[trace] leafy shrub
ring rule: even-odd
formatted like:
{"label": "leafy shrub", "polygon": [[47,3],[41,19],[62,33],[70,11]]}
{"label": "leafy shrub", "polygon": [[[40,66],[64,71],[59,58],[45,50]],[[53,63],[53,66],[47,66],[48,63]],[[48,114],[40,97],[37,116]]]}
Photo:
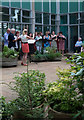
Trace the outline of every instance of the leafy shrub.
{"label": "leafy shrub", "polygon": [[[31,118],[43,118],[43,117],[45,113],[43,113],[44,108],[43,107],[44,99],[43,92],[42,92],[45,88],[45,83],[44,85],[45,79],[45,74],[43,73],[38,72],[40,71],[31,70],[27,73],[23,73],[16,75],[14,79],[16,80],[8,85],[11,89],[12,90],[17,93],[17,97],[18,96],[15,100],[11,101],[8,104],[7,102],[7,106],[8,107],[4,106],[3,114],[3,118],[4,116],[7,120],[8,114],[7,112],[8,111],[9,111],[9,116],[13,115],[14,116],[14,120],[18,120],[16,118],[20,119],[23,120]],[[6,111],[5,108],[6,109],[8,110]],[[18,117],[19,114],[19,118]],[[5,120],[4,118],[3,120]]]}
{"label": "leafy shrub", "polygon": [[2,57],[11,58],[16,58],[18,56],[18,52],[17,52],[14,50],[10,49],[6,46],[5,46],[2,53]]}
{"label": "leafy shrub", "polygon": [[71,75],[70,72],[71,70],[66,69],[68,70],[65,70],[61,71],[63,70],[58,70],[58,75],[59,79],[55,82],[53,83],[49,83],[49,85],[48,85],[46,90],[44,92],[45,96],[46,95],[48,102],[50,105],[54,110],[63,112],[67,113],[71,113],[78,112],[76,111],[82,109],[82,107],[83,101],[80,101],[77,91],[74,89],[74,82],[72,77],[69,76]]}

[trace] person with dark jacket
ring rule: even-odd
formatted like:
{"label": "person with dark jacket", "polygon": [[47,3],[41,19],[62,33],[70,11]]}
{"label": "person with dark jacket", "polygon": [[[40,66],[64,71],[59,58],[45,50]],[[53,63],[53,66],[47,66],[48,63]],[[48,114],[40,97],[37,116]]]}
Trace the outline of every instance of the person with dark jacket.
{"label": "person with dark jacket", "polygon": [[10,33],[8,37],[8,47],[12,49],[14,49],[15,45],[15,42],[19,39],[15,39],[14,34],[15,34],[15,30],[16,29],[12,28]]}

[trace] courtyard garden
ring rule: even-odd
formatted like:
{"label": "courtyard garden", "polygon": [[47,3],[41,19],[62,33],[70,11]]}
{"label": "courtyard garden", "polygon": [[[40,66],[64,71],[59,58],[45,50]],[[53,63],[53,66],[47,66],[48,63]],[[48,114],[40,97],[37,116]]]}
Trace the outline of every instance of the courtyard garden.
{"label": "courtyard garden", "polygon": [[[0,116],[2,120],[19,120],[38,119],[42,119],[55,120],[53,119],[60,120],[83,120],[84,118],[84,53],[82,52],[81,54],[77,54],[73,56],[72,56],[65,60],[65,58],[58,62],[59,61],[55,62],[33,63],[29,63],[29,66],[23,68],[26,71],[21,71],[23,66],[21,66],[13,68],[3,68],[3,72],[4,71],[8,69],[13,72],[13,69],[14,69],[15,72],[19,71],[13,75],[11,73],[11,77],[15,78],[8,82],[6,81],[7,79],[3,77],[3,81],[2,82],[3,86],[8,87],[10,91],[14,92],[16,96],[10,100],[9,98],[7,101],[7,96],[3,95],[0,99],[0,108],[1,106]],[[34,68],[35,64],[38,68]],[[42,67],[44,63],[44,67],[42,69]],[[11,96],[10,93],[9,96]],[[5,76],[5,71],[4,74]]]}

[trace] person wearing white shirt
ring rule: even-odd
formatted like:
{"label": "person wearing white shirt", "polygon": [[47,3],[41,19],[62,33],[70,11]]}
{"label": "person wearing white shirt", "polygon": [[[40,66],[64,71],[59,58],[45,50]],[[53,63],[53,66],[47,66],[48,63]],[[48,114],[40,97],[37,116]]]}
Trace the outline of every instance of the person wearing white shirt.
{"label": "person wearing white shirt", "polygon": [[81,48],[82,44],[81,37],[79,37],[79,38],[75,45],[75,53],[77,50],[77,53],[81,52]]}

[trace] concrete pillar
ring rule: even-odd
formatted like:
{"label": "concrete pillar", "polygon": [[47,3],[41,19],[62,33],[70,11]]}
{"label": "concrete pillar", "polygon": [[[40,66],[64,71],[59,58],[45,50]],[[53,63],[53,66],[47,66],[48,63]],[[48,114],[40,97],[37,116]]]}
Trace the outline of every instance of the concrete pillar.
{"label": "concrete pillar", "polygon": [[69,21],[70,23],[69,16],[69,0],[68,1],[68,14],[67,19],[68,23],[68,50],[70,53],[70,26],[69,25],[70,25]]}
{"label": "concrete pillar", "polygon": [[56,29],[57,33],[60,31],[60,0],[57,0],[56,5],[56,11],[57,15],[56,17],[56,21],[57,31]]}
{"label": "concrete pillar", "polygon": [[79,14],[80,8],[80,0],[78,0],[78,37],[80,37],[80,12]]}
{"label": "concrete pillar", "polygon": [[32,26],[31,27],[33,35],[35,32],[35,4],[34,0],[32,0],[32,4],[31,2],[32,6]]}

